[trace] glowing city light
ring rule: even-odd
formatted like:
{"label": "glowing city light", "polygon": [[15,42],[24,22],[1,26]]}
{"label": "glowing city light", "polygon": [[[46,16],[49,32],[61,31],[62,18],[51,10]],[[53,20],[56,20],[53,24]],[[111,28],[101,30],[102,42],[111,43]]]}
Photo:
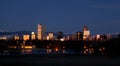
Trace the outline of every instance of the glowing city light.
{"label": "glowing city light", "polygon": [[58,52],[60,50],[58,48],[54,48],[56,49],[54,50]]}

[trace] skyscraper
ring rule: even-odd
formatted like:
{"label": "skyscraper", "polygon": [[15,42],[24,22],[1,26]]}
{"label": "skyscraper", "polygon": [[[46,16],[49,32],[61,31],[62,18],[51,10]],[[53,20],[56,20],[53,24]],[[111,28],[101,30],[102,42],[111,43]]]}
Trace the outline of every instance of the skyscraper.
{"label": "skyscraper", "polygon": [[42,24],[38,24],[38,35],[37,36],[38,40],[45,40],[45,28]]}
{"label": "skyscraper", "polygon": [[35,33],[33,32],[31,32],[31,40],[35,40]]}
{"label": "skyscraper", "polygon": [[90,36],[90,32],[87,26],[83,26],[83,40],[85,40],[89,37],[87,36]]}

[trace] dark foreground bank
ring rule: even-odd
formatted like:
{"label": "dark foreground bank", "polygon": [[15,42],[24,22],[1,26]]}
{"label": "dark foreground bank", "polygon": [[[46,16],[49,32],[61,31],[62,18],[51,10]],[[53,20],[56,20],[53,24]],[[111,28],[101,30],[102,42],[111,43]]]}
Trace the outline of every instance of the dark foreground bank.
{"label": "dark foreground bank", "polygon": [[12,66],[10,65],[15,66],[120,66],[120,57],[116,57],[100,56],[80,56],[68,55],[70,56],[65,55],[59,56],[61,55],[49,55],[45,56],[35,55],[22,55],[18,56],[1,56],[0,59],[0,66]]}

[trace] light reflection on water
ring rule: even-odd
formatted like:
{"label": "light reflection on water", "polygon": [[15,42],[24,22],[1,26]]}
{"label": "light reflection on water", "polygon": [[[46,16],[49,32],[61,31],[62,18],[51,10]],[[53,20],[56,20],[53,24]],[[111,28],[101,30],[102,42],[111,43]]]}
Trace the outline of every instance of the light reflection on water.
{"label": "light reflection on water", "polygon": [[57,50],[47,49],[22,49],[21,52],[23,54],[75,54],[75,52],[73,52],[73,51],[69,49],[65,50],[61,49]]}

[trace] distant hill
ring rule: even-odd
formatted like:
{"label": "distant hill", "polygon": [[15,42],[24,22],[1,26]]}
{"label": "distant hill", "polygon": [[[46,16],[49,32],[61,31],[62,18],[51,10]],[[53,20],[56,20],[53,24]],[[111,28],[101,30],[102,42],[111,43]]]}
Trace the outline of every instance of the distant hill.
{"label": "distant hill", "polygon": [[0,35],[20,35],[27,34],[31,34],[31,31],[16,31],[14,32],[0,32]]}
{"label": "distant hill", "polygon": [[[25,34],[31,34],[32,31],[17,31],[13,32],[5,31],[0,31],[0,36],[9,35],[17,35],[21,36]],[[56,35],[58,34],[53,32],[54,36],[58,36]],[[46,34],[47,36],[49,32],[46,32]],[[64,32],[63,35],[64,36],[65,36]],[[37,34],[36,32],[35,34]]]}

